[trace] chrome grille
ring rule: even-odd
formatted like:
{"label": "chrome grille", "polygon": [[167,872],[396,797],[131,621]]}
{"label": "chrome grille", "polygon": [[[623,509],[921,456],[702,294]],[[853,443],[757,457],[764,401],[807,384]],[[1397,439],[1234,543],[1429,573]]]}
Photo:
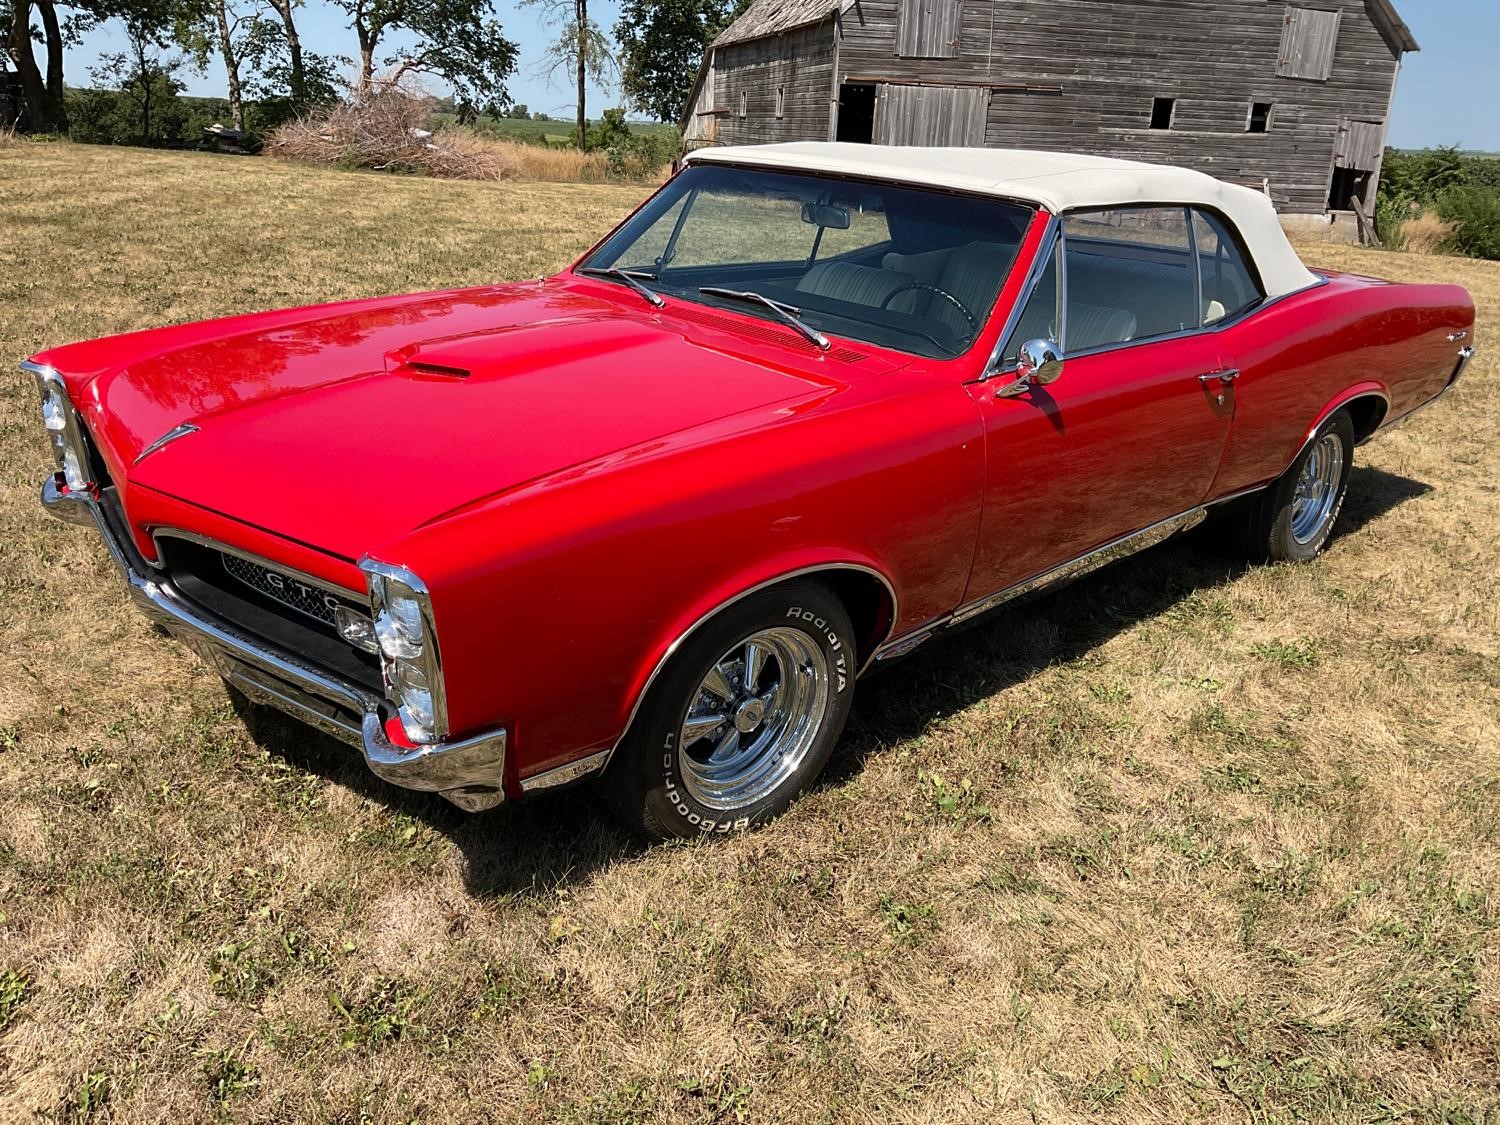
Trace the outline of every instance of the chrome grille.
{"label": "chrome grille", "polygon": [[333,627],[336,607],[346,605],[367,612],[367,608],[361,606],[351,598],[340,597],[300,576],[279,571],[236,555],[221,552],[220,556],[225,571],[233,578],[263,595],[304,615]]}

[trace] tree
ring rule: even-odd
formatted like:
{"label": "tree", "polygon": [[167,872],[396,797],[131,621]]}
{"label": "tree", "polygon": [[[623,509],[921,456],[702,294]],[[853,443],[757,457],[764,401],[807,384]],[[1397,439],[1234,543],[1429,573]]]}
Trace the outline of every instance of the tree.
{"label": "tree", "polygon": [[[397,86],[409,75],[432,75],[452,86],[459,116],[468,117],[482,111],[497,113],[511,101],[505,84],[515,67],[518,45],[503,36],[501,26],[495,18],[491,0],[333,0],[348,14],[360,48],[356,94],[367,95],[375,90],[377,66],[385,72],[378,81],[381,86]],[[392,31],[404,31],[414,42],[379,58],[381,43]]]}
{"label": "tree", "polygon": [[205,70],[210,56],[217,53],[224,64],[230,115],[236,127],[243,131],[246,127],[244,100],[245,70],[256,66],[272,47],[278,31],[265,17],[261,10],[242,0],[178,0],[174,16],[174,39],[192,58],[197,72]]}
{"label": "tree", "polygon": [[[0,30],[5,31],[5,51],[21,78],[25,109],[23,124],[28,131],[39,133],[67,132],[68,122],[64,101],[63,56],[66,34],[53,0],[8,0],[5,8],[0,8]],[[45,50],[45,71],[36,61],[33,48],[39,39]],[[40,29],[32,26],[33,8],[40,21]]]}
{"label": "tree", "polygon": [[181,56],[165,56],[175,16],[171,0],[131,0],[130,6],[115,8],[111,15],[123,24],[128,50],[101,55],[99,66],[90,70],[95,82],[116,88],[134,105],[139,123],[139,143],[147,147],[157,139],[154,112],[163,102],[176,96],[183,86],[174,76],[184,63]]}
{"label": "tree", "polygon": [[621,45],[622,88],[635,107],[662,121],[680,122],[708,45],[744,10],[750,0],[624,0],[614,32]]}
{"label": "tree", "polygon": [[523,4],[542,8],[546,22],[558,30],[558,38],[545,49],[540,71],[549,77],[565,67],[572,70],[576,81],[576,145],[581,150],[586,149],[587,139],[586,88],[589,77],[602,83],[617,69],[617,64],[602,30],[588,16],[587,0],[520,0]]}
{"label": "tree", "polygon": [[309,88],[303,51],[295,20],[294,9],[301,0],[265,0],[280,22],[284,41],[288,52],[287,69],[287,88],[291,105],[300,108],[315,101]]}

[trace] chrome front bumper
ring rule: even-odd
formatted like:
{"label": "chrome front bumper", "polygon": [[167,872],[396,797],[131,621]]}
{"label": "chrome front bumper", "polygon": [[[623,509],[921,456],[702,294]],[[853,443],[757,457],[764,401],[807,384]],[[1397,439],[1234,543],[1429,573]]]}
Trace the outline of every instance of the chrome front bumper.
{"label": "chrome front bumper", "polygon": [[410,789],[435,792],[467,811],[480,811],[502,802],[507,735],[503,728],[466,740],[433,744],[410,749],[396,745],[386,736],[383,713],[386,701],[361,686],[334,677],[204,611],[183,597],[165,575],[144,573],[135,565],[95,499],[66,492],[54,476],[44,483],[41,498],[44,508],[63,521],[96,528],[125,577],[134,603],[150,619],[194,650],[227,681],[254,702],[269,705],[319,730],[359,748],[370,770],[386,781]]}

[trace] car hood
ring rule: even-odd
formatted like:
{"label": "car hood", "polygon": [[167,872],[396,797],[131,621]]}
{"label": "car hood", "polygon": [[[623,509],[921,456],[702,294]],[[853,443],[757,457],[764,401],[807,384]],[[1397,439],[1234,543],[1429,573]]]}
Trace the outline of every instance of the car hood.
{"label": "car hood", "polygon": [[[681,310],[699,323],[627,307],[593,283],[553,280],[244,318],[133,338],[136,355],[95,375],[83,393],[85,414],[129,481],[351,560],[471,502],[622,451],[650,452],[670,436],[734,418],[737,426],[773,424],[790,403],[832,393],[840,384],[838,359],[828,359],[790,334],[785,349],[755,349],[731,317],[715,327],[703,305]],[[159,440],[182,427],[195,427],[162,445]],[[770,324],[750,322],[762,338]],[[45,357],[60,368],[69,356]],[[768,364],[767,351],[786,359]]]}

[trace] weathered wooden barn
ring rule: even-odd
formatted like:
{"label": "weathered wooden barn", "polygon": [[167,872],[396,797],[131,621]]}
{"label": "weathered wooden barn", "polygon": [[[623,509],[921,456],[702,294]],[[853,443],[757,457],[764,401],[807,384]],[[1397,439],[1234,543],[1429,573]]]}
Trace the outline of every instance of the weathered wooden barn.
{"label": "weathered wooden barn", "polygon": [[1403,55],[1420,48],[1390,0],[757,0],[711,45],[682,123],[687,146],[831,139],[904,145],[955,145],[1057,149],[1184,165],[1266,190],[1283,214],[1318,216],[1374,206],[1395,84]]}

